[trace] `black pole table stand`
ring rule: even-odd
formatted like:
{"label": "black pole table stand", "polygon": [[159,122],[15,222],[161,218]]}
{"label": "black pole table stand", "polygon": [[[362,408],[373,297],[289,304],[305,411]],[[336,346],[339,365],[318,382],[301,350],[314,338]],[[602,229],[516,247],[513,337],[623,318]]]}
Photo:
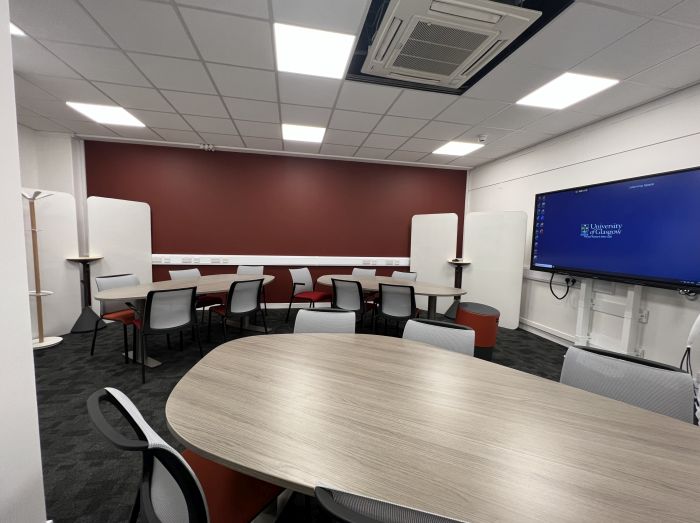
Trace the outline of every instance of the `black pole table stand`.
{"label": "black pole table stand", "polygon": [[102,256],[80,256],[78,257],[67,258],[68,261],[79,263],[82,265],[82,277],[81,281],[83,288],[83,308],[79,317],[71,330],[71,333],[81,333],[92,332],[95,328],[96,321],[98,324],[98,329],[106,328],[106,325],[93,310],[91,306],[90,263],[102,259]]}
{"label": "black pole table stand", "polygon": [[[463,267],[472,263],[460,258],[457,258],[449,260],[448,263],[454,267],[455,273],[454,288],[461,288],[462,282],[462,273]],[[461,300],[461,296],[455,296],[453,303],[443,315],[447,318],[453,320],[455,319]]]}

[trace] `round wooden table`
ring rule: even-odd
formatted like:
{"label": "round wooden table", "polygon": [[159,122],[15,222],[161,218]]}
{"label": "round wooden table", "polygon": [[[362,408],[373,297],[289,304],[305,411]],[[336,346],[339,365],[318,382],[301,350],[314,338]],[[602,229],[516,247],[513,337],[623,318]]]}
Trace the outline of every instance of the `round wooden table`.
{"label": "round wooden table", "polygon": [[435,319],[436,315],[437,297],[451,297],[464,295],[468,292],[460,288],[456,288],[418,281],[413,282],[407,280],[383,276],[376,276],[372,277],[364,276],[355,276],[347,274],[333,274],[320,276],[317,281],[320,285],[332,286],[332,279],[339,279],[360,282],[364,291],[379,291],[379,283],[395,285],[412,286],[416,295],[428,296],[428,315],[429,319]]}
{"label": "round wooden table", "polygon": [[184,445],[211,459],[239,471],[308,494],[321,485],[465,521],[478,522],[697,521],[700,510],[700,431],[690,424],[479,359],[396,338],[356,334],[285,334],[242,338],[219,346],[197,363],[174,388],[165,407],[170,430]]}

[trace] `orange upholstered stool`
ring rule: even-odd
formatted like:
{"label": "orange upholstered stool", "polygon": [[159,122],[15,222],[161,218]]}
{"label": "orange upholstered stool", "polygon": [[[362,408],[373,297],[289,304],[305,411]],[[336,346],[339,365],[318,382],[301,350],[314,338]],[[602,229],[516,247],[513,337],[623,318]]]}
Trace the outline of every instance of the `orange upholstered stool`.
{"label": "orange upholstered stool", "polygon": [[473,329],[475,333],[475,350],[474,355],[480,358],[490,360],[492,359],[492,350],[496,342],[500,312],[495,308],[482,304],[470,302],[461,303],[457,311],[455,323],[467,326]]}
{"label": "orange upholstered stool", "polygon": [[283,488],[235,471],[205,458],[189,450],[185,450],[182,455],[193,470],[199,480],[205,495],[209,512],[209,519],[211,523],[246,523],[250,521],[257,515],[284,490]]}

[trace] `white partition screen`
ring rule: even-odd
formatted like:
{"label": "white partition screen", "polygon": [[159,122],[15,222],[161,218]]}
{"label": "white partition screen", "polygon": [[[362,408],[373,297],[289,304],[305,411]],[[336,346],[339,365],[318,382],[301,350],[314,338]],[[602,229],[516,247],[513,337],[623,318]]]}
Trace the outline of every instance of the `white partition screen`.
{"label": "white partition screen", "polygon": [[[453,213],[417,215],[412,217],[410,267],[412,272],[416,272],[420,281],[454,287],[454,269],[448,264],[448,260],[455,257],[457,248],[458,216]],[[437,313],[444,313],[453,301],[453,297],[437,299]],[[416,296],[417,306],[422,309],[427,309],[427,297]]]}
{"label": "white partition screen", "polygon": [[[41,190],[50,195],[36,201],[36,219],[37,223],[41,286],[43,290],[53,292],[42,300],[43,310],[44,334],[48,336],[60,336],[70,332],[73,325],[81,313],[81,300],[80,267],[76,264],[66,261],[67,257],[78,256],[78,243],[76,209],[73,196],[66,193]],[[30,222],[28,206],[24,201],[25,242],[27,251],[29,290],[36,290],[32,260],[32,244],[30,234]],[[31,307],[32,332],[35,339],[38,334],[35,308],[33,301]],[[30,194],[41,189],[23,188],[23,192]]]}
{"label": "white partition screen", "polygon": [[497,308],[500,312],[500,326],[511,329],[517,329],[519,322],[523,272],[523,259],[525,246],[527,217],[525,212],[517,211],[511,212],[480,212],[468,213],[465,218],[464,235],[464,258],[472,263],[463,269],[463,287],[469,293],[461,300],[482,303]]}
{"label": "white partition screen", "polygon": [[[94,284],[94,276],[131,273],[136,275],[142,283],[152,282],[151,214],[149,205],[142,202],[96,197],[89,197],[87,201],[89,254],[93,256],[103,256],[102,260],[96,262],[91,266],[92,286],[93,296],[96,291]],[[99,312],[99,304],[93,299],[93,308]]]}

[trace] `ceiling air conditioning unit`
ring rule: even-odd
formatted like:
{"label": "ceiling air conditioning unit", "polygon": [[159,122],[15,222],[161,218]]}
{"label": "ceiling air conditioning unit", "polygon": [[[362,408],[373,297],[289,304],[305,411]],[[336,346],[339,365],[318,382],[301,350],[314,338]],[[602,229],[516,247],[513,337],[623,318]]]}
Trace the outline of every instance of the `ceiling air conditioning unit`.
{"label": "ceiling air conditioning unit", "polygon": [[539,18],[541,12],[487,0],[391,0],[373,40],[362,68],[362,73],[389,78],[451,88],[459,88]]}

